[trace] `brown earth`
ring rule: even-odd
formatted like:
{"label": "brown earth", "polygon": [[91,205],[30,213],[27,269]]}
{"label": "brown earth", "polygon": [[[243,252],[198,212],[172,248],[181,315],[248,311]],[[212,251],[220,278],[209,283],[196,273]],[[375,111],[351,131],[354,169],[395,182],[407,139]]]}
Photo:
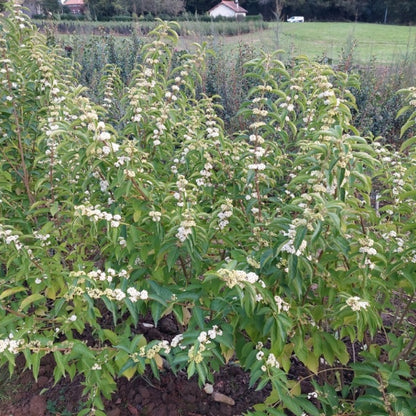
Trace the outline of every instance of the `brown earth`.
{"label": "brown earth", "polygon": [[[107,416],[203,416],[240,416],[255,404],[263,401],[269,392],[269,388],[259,391],[249,387],[249,376],[239,366],[229,365],[222,369],[220,373],[215,374],[214,391],[223,395],[209,394],[199,387],[196,378],[188,380],[186,374],[175,375],[168,371],[161,374],[159,381],[149,374],[135,378],[130,381],[124,378],[118,380],[118,390],[110,400],[105,401],[106,411]],[[4,386],[0,385],[3,399],[0,398],[0,416],[65,416],[76,415],[80,407],[82,392],[81,377],[76,377],[72,382],[64,378],[54,386],[53,379],[53,357],[45,357],[42,362],[37,383],[33,378],[31,372],[25,371],[9,380],[4,377]],[[223,403],[217,399],[231,402],[231,404]],[[23,361],[17,364],[22,365]]]}
{"label": "brown earth", "polygon": [[[270,392],[268,386],[259,392],[249,385],[249,374],[245,372],[236,364],[228,364],[215,374],[213,386],[215,394],[207,394],[199,385],[196,377],[188,379],[185,371],[175,375],[169,370],[161,372],[159,380],[154,377],[150,370],[143,375],[136,377],[129,381],[124,377],[117,380],[118,389],[111,399],[104,401],[106,416],[240,416],[257,403],[263,402]],[[81,407],[83,385],[81,376],[76,376],[72,382],[69,378],[63,378],[54,386],[53,372],[55,365],[53,356],[49,355],[42,358],[37,382],[30,371],[21,371],[24,367],[24,356],[17,357],[16,371],[9,380],[7,368],[0,368],[0,416],[69,416],[76,415]],[[157,327],[152,327],[150,317],[145,318],[138,326],[137,331],[144,334],[148,341],[155,339],[171,339],[178,330],[175,320],[170,315],[161,319]],[[92,338],[92,334],[87,332],[86,338]]]}

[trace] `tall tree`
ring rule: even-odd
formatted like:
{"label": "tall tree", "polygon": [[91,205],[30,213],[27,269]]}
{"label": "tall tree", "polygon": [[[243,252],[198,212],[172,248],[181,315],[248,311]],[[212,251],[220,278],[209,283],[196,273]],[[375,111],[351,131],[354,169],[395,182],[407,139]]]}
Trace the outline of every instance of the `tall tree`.
{"label": "tall tree", "polygon": [[276,19],[280,19],[283,9],[286,3],[286,0],[259,0],[259,5],[261,9],[261,11],[263,15],[267,20]]}
{"label": "tall tree", "polygon": [[42,0],[41,3],[41,7],[44,14],[46,15],[50,13],[57,13],[61,12],[62,8],[62,4],[57,0]]}

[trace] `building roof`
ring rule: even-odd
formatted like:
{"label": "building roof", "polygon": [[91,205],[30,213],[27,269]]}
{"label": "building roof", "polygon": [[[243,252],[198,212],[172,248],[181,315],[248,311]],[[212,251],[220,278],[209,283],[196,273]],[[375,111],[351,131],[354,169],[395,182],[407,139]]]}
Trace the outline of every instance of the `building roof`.
{"label": "building roof", "polygon": [[236,2],[232,0],[233,1],[222,0],[221,3],[218,4],[209,10],[209,12],[213,10],[222,5],[223,5],[229,8],[235,12],[236,13],[248,13],[248,11],[242,7],[240,6]]}
{"label": "building roof", "polygon": [[67,0],[62,4],[65,6],[76,6],[74,5],[79,6],[84,5],[84,0]]}

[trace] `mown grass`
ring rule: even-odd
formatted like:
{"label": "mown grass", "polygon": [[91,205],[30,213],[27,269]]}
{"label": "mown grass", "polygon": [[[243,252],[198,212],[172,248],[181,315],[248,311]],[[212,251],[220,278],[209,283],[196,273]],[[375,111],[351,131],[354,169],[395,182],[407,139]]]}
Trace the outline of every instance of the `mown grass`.
{"label": "mown grass", "polygon": [[[326,59],[330,62],[337,62],[345,59],[346,55],[353,53],[355,62],[363,64],[375,59],[382,64],[392,64],[405,58],[410,59],[416,56],[416,26],[382,25],[378,24],[326,22],[306,22],[302,24],[292,24],[284,22],[179,22],[180,28],[178,32],[180,36],[180,48],[187,49],[192,48],[193,42],[221,43],[233,50],[237,44],[246,43],[257,49],[268,51],[283,49],[291,56],[296,55],[306,55],[312,59]],[[99,35],[112,34],[116,36],[131,36],[135,34],[145,38],[148,32],[155,27],[156,22],[143,22],[139,23],[125,22],[55,22],[55,31],[61,34],[65,32],[74,35]],[[46,22],[38,25],[45,27]]]}
{"label": "mown grass", "polygon": [[275,23],[268,23],[268,29],[261,31],[230,37],[222,39],[224,43],[232,46],[239,42],[247,43],[267,51],[282,49],[291,55],[306,55],[312,59],[328,58],[330,61],[337,62],[353,49],[354,57],[357,63],[366,63],[375,58],[379,62],[385,64],[392,64],[406,57],[412,57],[416,55],[416,27],[355,23],[308,22],[301,24],[292,24],[284,22]]}

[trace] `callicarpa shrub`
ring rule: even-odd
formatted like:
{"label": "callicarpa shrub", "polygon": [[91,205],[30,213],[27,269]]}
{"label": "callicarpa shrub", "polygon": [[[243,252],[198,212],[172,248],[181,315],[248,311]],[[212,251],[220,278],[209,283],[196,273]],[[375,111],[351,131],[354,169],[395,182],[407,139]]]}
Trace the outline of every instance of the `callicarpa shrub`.
{"label": "callicarpa shrub", "polygon": [[[173,59],[177,36],[175,23],[162,23],[150,33],[129,86],[122,84],[119,67],[109,66],[100,85],[101,106],[93,104],[75,80],[74,70],[64,51],[49,47],[17,5],[8,4],[1,20],[0,60],[1,213],[0,234],[0,364],[14,371],[16,355],[24,355],[26,365],[37,378],[41,357],[52,355],[55,361],[54,378],[83,376],[85,403],[79,415],[105,415],[102,399],[115,391],[117,378],[139,376],[149,367],[156,377],[163,371],[186,371],[189,377],[197,374],[201,387],[231,360],[251,373],[250,384],[260,389],[269,384],[272,390],[265,403],[258,403],[250,415],[344,415],[409,415],[415,407],[415,335],[414,319],[416,246],[414,234],[415,194],[414,138],[405,142],[405,153],[394,152],[362,136],[351,126],[351,111],[356,101],[348,89],[355,80],[331,68],[299,58],[286,68],[277,58],[278,54],[263,54],[246,65],[252,87],[238,115],[246,118],[249,129],[227,136],[214,98],[197,93],[206,62],[204,44]],[[155,325],[166,315],[175,317],[179,330],[170,339],[148,340],[139,330],[142,317],[151,316]],[[302,363],[306,375],[299,378],[290,371],[295,363]],[[414,90],[409,90],[406,111],[415,107]],[[414,113],[402,130],[408,134],[414,129]],[[302,391],[301,382],[310,382],[315,392]]]}

